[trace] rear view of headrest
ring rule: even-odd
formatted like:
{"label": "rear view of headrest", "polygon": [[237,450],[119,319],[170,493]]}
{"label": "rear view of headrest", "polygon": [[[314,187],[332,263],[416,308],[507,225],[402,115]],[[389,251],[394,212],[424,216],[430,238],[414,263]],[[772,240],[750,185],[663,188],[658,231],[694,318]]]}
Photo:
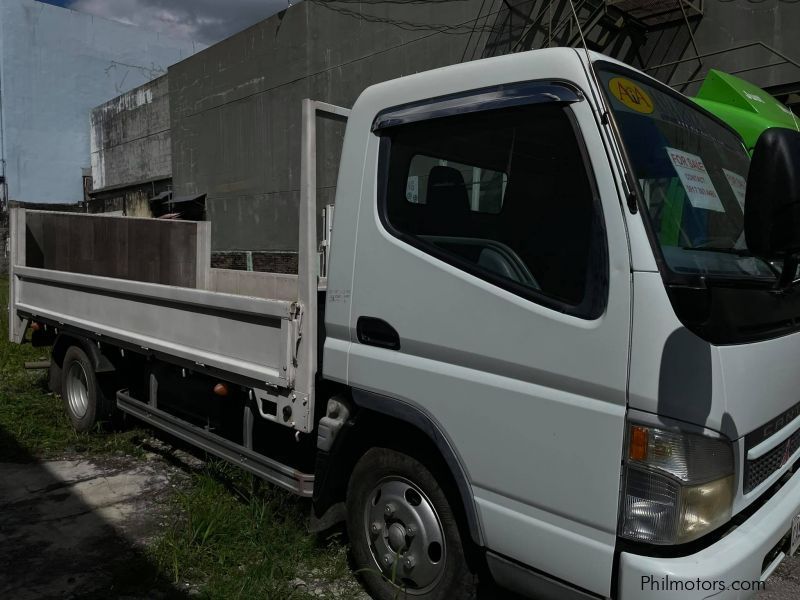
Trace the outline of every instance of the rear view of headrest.
{"label": "rear view of headrest", "polygon": [[468,212],[470,208],[469,199],[463,176],[458,169],[447,166],[434,166],[429,173],[427,195],[427,204],[434,209],[444,210],[450,213],[459,212]]}

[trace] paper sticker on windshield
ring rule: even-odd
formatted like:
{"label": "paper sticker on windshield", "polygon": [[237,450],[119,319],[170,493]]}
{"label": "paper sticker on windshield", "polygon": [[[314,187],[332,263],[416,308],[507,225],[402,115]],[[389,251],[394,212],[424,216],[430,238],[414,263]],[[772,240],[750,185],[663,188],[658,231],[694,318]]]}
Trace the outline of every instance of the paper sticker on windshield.
{"label": "paper sticker on windshield", "polygon": [[407,181],[406,198],[408,202],[415,203],[419,203],[419,176],[409,176]]}
{"label": "paper sticker on windshield", "polygon": [[746,182],[745,178],[738,174],[723,168],[723,171],[731,187],[734,194],[743,211],[744,209],[745,200],[746,194]]}
{"label": "paper sticker on windshield", "polygon": [[720,212],[724,212],[724,208],[703,163],[702,159],[698,156],[672,148],[666,147],[668,155],[686,192],[691,205],[696,208]]}
{"label": "paper sticker on windshield", "polygon": [[627,107],[634,111],[645,114],[653,113],[655,107],[651,98],[645,90],[629,79],[622,77],[614,77],[609,82],[609,89],[615,97]]}

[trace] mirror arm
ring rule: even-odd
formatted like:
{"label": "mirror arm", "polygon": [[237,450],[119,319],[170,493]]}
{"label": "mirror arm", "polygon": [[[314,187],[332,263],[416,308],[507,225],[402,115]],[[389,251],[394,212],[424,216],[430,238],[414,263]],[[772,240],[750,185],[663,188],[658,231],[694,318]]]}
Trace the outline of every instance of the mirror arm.
{"label": "mirror arm", "polygon": [[794,284],[799,262],[798,259],[798,255],[794,253],[787,255],[784,259],[781,275],[776,285],[776,289],[780,291],[784,291],[790,288]]}

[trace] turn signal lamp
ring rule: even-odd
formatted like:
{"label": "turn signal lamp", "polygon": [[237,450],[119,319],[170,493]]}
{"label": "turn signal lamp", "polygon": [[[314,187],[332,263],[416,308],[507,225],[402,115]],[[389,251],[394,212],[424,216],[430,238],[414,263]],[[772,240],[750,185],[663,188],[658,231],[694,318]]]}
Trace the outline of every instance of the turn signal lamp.
{"label": "turn signal lamp", "polygon": [[730,441],[723,437],[631,424],[628,431],[628,443],[624,473],[622,508],[618,534],[628,539],[659,545],[676,545],[693,541],[728,522],[731,516],[735,490],[733,449]]}

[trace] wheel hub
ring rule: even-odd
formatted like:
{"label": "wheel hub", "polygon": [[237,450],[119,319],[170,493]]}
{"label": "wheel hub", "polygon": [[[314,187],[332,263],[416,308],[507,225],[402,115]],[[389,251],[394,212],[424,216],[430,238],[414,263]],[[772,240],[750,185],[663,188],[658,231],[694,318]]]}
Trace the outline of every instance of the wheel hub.
{"label": "wheel hub", "polygon": [[89,405],[89,401],[88,378],[84,368],[79,362],[73,362],[67,373],[67,380],[65,392],[69,407],[74,416],[81,420],[86,415]]}
{"label": "wheel hub", "polygon": [[396,553],[398,553],[405,548],[405,530],[404,526],[397,522],[390,525],[388,535],[388,542],[391,549]]}
{"label": "wheel hub", "polygon": [[365,509],[364,522],[370,549],[376,564],[386,578],[406,590],[409,595],[422,595],[437,584],[444,572],[446,551],[444,533],[439,517],[432,503],[417,485],[403,478],[393,477],[379,481],[369,497],[370,501]]}

